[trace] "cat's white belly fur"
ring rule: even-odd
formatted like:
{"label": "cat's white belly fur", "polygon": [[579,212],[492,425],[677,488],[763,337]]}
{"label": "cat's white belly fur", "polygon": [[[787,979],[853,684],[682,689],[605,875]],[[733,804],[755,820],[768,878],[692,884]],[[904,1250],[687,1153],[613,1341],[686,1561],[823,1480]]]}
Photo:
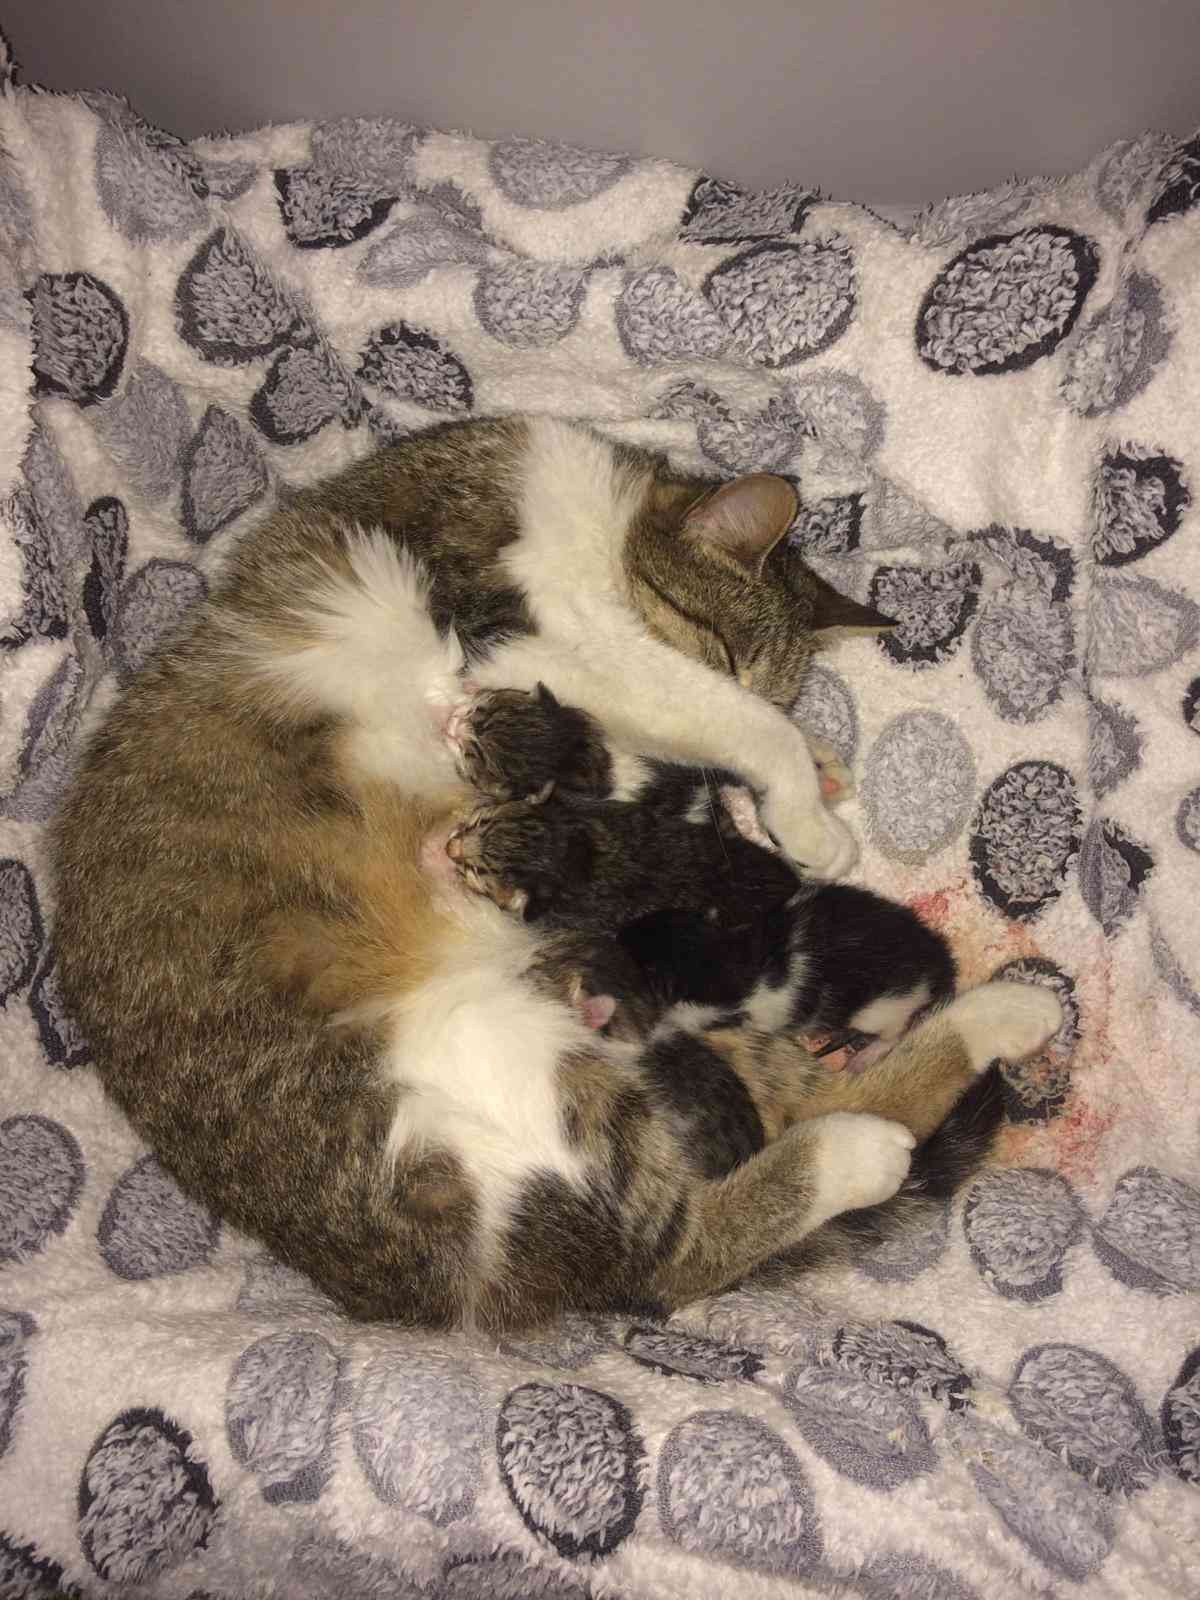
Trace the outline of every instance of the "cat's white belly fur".
{"label": "cat's white belly fur", "polygon": [[532,951],[521,926],[482,900],[459,907],[464,936],[447,968],[398,1003],[389,1016],[389,1039],[380,1065],[384,1075],[403,1089],[389,1136],[389,1154],[445,1147],[455,1155],[480,1191],[483,1249],[502,1227],[524,1183],[535,1173],[552,1174],[575,1186],[583,1182],[586,1163],[565,1138],[558,1073],[562,1060],[571,1050],[617,1048],[597,1039],[568,1006],[536,991],[519,976]]}

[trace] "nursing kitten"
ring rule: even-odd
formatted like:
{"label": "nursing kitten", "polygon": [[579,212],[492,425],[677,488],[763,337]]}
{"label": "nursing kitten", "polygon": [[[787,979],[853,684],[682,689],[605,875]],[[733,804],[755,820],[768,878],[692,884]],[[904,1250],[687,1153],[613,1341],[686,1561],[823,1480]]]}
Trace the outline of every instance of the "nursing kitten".
{"label": "nursing kitten", "polygon": [[[651,1002],[660,1012],[680,1003],[740,1015],[760,1027],[833,1032],[833,1043],[869,1048],[896,1039],[920,1007],[951,996],[956,971],[947,943],[905,907],[858,888],[802,879],[784,858],[741,836],[717,795],[726,796],[742,782],[734,773],[710,773],[650,762],[626,768],[617,799],[614,758],[600,724],[539,686],[531,696],[505,690],[483,695],[456,733],[464,776],[500,803],[480,807],[447,845],[467,888],[546,927],[615,938],[635,966],[624,974],[622,1005]],[[597,986],[600,976],[575,977],[578,995],[617,993]],[[596,945],[589,958],[591,967],[616,959]]]}
{"label": "nursing kitten", "polygon": [[[465,645],[476,680],[528,689],[541,679],[638,746],[726,766],[741,746],[773,830],[791,854],[830,866],[842,859],[842,831],[824,820],[808,755],[789,719],[737,680],[791,701],[822,596],[797,603],[793,567],[767,575],[786,516],[778,479],[719,489],[695,509],[696,486],[562,423],[473,424],[400,446],[283,505],[238,547],[188,629],[153,655],[86,748],[55,829],[56,945],[64,991],[91,1044],[102,1082],[183,1187],[320,1283],[355,1316],[425,1324],[529,1325],[570,1307],[675,1306],[733,1282],[845,1212],[888,1200],[906,1177],[912,1143],[933,1131],[991,1058],[1034,1050],[1059,1025],[1058,1003],[1043,989],[997,984],[957,999],[858,1079],[826,1073],[796,1042],[744,1028],[678,1033],[643,1046],[603,1037],[538,978],[538,931],[463,890],[444,847],[468,807],[453,730],[464,709]],[[762,649],[751,625],[761,600]],[[709,590],[691,568],[719,574]]]}

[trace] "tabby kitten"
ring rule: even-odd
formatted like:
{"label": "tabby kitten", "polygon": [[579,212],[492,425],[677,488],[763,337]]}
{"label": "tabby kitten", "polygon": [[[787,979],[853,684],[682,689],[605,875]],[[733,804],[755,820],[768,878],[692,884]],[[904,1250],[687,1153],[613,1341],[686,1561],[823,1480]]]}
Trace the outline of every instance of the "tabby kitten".
{"label": "tabby kitten", "polygon": [[[737,680],[791,701],[821,603],[773,547],[787,519],[777,479],[727,486],[696,505],[697,486],[562,423],[475,423],[400,446],[285,504],[241,544],[185,634],[158,651],[114,708],[85,752],[55,830],[57,944],[64,990],[91,1043],[103,1084],[183,1186],[320,1284],[356,1316],[425,1324],[529,1325],[570,1307],[675,1306],[732,1282],[845,1211],[887,1200],[905,1178],[913,1142],[933,1130],[991,1057],[1035,1049],[1058,1024],[1057,1003],[1043,990],[996,984],[955,1001],[861,1078],[836,1083],[794,1042],[743,1028],[674,1035],[644,1046],[603,1038],[537,979],[538,932],[463,889],[445,847],[466,806],[453,730],[464,703],[465,645],[476,679],[501,687],[547,682],[637,746],[727,766],[744,730],[748,774],[767,789],[765,816],[790,854],[827,867],[844,859],[843,835],[818,806],[811,762],[791,722]],[[761,649],[750,624],[761,601]]]}

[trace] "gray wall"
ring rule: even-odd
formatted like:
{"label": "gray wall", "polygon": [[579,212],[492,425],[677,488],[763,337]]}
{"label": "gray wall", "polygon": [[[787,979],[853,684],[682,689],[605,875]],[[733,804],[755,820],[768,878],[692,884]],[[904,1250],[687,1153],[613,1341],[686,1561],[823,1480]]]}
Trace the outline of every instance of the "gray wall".
{"label": "gray wall", "polygon": [[486,134],[525,133],[672,157],[755,187],[798,178],[846,198],[899,204],[989,185],[1015,172],[1069,171],[1110,139],[1155,127],[1187,133],[1200,121],[1200,2],[1192,0],[870,0],[538,0],[100,0],[4,0],[3,20],[27,79],[62,89],[105,87],[125,93],[148,118],[183,135],[307,117],[374,112]]}

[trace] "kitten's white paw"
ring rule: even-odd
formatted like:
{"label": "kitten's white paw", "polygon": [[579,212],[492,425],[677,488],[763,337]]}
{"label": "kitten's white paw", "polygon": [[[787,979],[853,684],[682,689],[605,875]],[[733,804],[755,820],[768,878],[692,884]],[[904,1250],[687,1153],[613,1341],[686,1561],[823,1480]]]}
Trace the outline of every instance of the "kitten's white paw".
{"label": "kitten's white paw", "polygon": [[822,797],[827,804],[836,804],[852,797],[856,791],[852,773],[835,748],[822,738],[806,733],[805,739],[817,770]]}
{"label": "kitten's white paw", "polygon": [[958,996],[944,1014],[959,1030],[974,1069],[981,1072],[996,1057],[1015,1062],[1040,1050],[1059,1029],[1063,1019],[1062,1005],[1054,992],[1044,986],[1001,981],[987,984]]}
{"label": "kitten's white paw", "polygon": [[826,879],[838,879],[849,871],[858,858],[858,848],[849,830],[818,803],[798,804],[793,800],[769,794],[761,809],[762,822],[778,842],[783,853],[811,874]]}
{"label": "kitten's white paw", "polygon": [[866,1113],[833,1112],[804,1125],[819,1136],[815,1160],[816,1191],[813,1204],[823,1220],[849,1210],[881,1203],[895,1194],[909,1172],[915,1137],[905,1125]]}

